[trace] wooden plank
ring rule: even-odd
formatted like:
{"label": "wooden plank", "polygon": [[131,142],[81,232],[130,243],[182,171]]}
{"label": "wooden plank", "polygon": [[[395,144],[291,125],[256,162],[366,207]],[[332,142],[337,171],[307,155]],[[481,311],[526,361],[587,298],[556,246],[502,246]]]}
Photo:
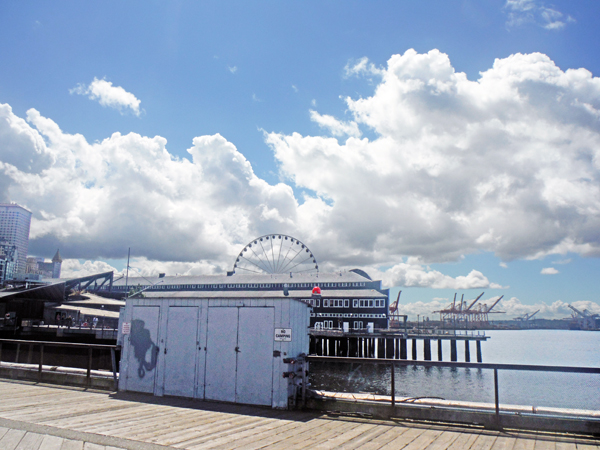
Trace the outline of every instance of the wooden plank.
{"label": "wooden plank", "polygon": [[334,448],[341,447],[350,441],[370,431],[375,426],[379,426],[370,423],[350,422],[347,424],[351,426],[350,430],[345,430],[338,427],[336,431],[341,430],[332,437],[326,436],[326,439],[318,439],[313,448]]}
{"label": "wooden plank", "polygon": [[14,430],[10,429],[0,440],[0,448],[3,450],[14,450],[21,440],[25,436],[26,432],[21,430]]}
{"label": "wooden plank", "polygon": [[556,450],[576,450],[578,447],[576,443],[572,442],[569,442],[560,441],[556,442]]}
{"label": "wooden plank", "polygon": [[132,404],[126,407],[122,407],[111,411],[101,411],[97,413],[87,414],[89,415],[80,418],[80,423],[76,423],[72,425],[72,429],[78,429],[84,427],[89,430],[98,428],[103,429],[111,425],[121,423],[121,420],[128,419],[133,417],[138,418],[144,413],[148,411],[153,411],[150,406]]}
{"label": "wooden plank", "polygon": [[538,436],[535,441],[535,444],[534,449],[537,450],[555,450],[556,448],[556,443],[554,439],[547,436]]}
{"label": "wooden plank", "polygon": [[369,430],[365,430],[362,434],[351,439],[339,447],[342,449],[347,449],[347,450],[359,448],[363,448],[366,443],[370,442],[381,435],[389,431],[394,425],[390,425],[376,424],[373,428]]}
{"label": "wooden plank", "polygon": [[469,449],[479,436],[479,432],[472,431],[463,431],[460,435],[456,440],[452,442],[452,444],[448,446],[448,450],[460,450]]}
{"label": "wooden plank", "polygon": [[427,450],[444,450],[448,448],[462,433],[451,430],[446,430],[440,434],[427,448]]}
{"label": "wooden plank", "polygon": [[[301,422],[291,421],[285,421],[279,420],[233,435],[231,434],[215,439],[197,438],[193,440],[183,441],[173,446],[178,447],[184,447],[197,446],[210,439],[211,448],[232,448],[231,442],[235,442],[235,447],[239,449],[244,448],[244,446],[262,439],[271,434],[273,429],[277,429],[277,433],[282,433],[290,429],[301,427]],[[254,445],[249,448],[255,448]]]}
{"label": "wooden plank", "polygon": [[396,437],[392,440],[386,444],[380,447],[380,450],[396,450],[404,448],[416,439],[428,429],[424,427],[416,427],[414,428],[410,428],[405,432]]}
{"label": "wooden plank", "polygon": [[361,450],[376,450],[386,445],[391,441],[398,438],[401,435],[411,429],[403,426],[392,426],[387,430],[383,433],[375,437],[368,442],[363,443],[360,447]]}
{"label": "wooden plank", "polygon": [[493,434],[486,432],[482,432],[477,438],[473,444],[471,445],[470,450],[487,450],[491,449],[498,436],[497,432]]}
{"label": "wooden plank", "polygon": [[90,430],[110,431],[121,427],[128,426],[129,421],[134,420],[139,423],[146,418],[150,419],[158,415],[155,405],[148,405],[140,404],[133,408],[130,408],[116,412],[112,416],[108,416],[104,413],[90,421],[87,425],[83,426],[83,424],[74,428],[77,429],[84,428]]}
{"label": "wooden plank", "polygon": [[[322,443],[327,443],[332,445],[333,448],[342,446],[338,444],[332,444],[334,441],[339,440],[340,436],[345,436],[345,440],[352,439],[352,435],[357,428],[357,422],[346,422],[339,420],[324,421],[324,425],[316,429],[306,427],[305,431],[301,432],[292,438],[278,443],[271,448],[275,449],[280,448],[286,448],[289,441],[291,448],[296,448],[300,449],[305,448],[316,448]],[[359,435],[378,425],[370,424],[360,424],[361,429],[356,432]]]}
{"label": "wooden plank", "polygon": [[40,446],[40,450],[61,450],[64,439],[60,437],[48,435],[45,435]]}
{"label": "wooden plank", "polygon": [[492,450],[513,450],[514,447],[518,438],[510,436],[504,436],[502,435],[497,438],[492,447]]}
{"label": "wooden plank", "polygon": [[512,450],[533,450],[535,446],[535,435],[531,434],[517,433],[515,445]]}
{"label": "wooden plank", "polygon": [[[292,421],[287,423],[282,426],[270,426],[266,427],[261,431],[257,430],[257,432],[245,437],[230,436],[225,439],[221,439],[211,443],[205,447],[209,448],[223,450],[230,449],[234,447],[231,443],[235,441],[235,448],[238,450],[245,450],[265,447],[280,440],[280,436],[293,436],[298,430],[302,430],[305,426],[310,426],[311,423],[319,423],[321,419],[314,419],[307,422],[298,422]],[[186,448],[200,448],[196,442]],[[202,445],[199,441],[198,444]]]}
{"label": "wooden plank", "polygon": [[62,450],[83,450],[83,442],[74,440],[64,439],[61,449]]}
{"label": "wooden plank", "polygon": [[415,439],[406,445],[403,449],[408,450],[419,450],[423,449],[427,447],[439,437],[444,431],[443,429],[432,428],[434,429],[427,429]]}
{"label": "wooden plank", "polygon": [[83,450],[105,450],[105,446],[92,443],[88,442],[85,442],[83,446]]}
{"label": "wooden plank", "polygon": [[27,432],[15,448],[15,450],[36,450],[40,449],[40,446],[42,442],[44,435],[36,433],[31,432]]}
{"label": "wooden plank", "polygon": [[[219,437],[223,435],[236,434],[240,431],[250,428],[255,428],[257,424],[273,421],[270,419],[265,419],[261,420],[254,417],[243,417],[243,416],[224,423],[218,421],[218,425],[213,427],[209,430],[212,437]],[[186,421],[175,427],[170,428],[153,439],[148,439],[148,441],[162,445],[170,445],[174,443],[180,442],[187,439],[181,437],[183,431],[184,432],[189,429],[189,423]],[[188,431],[190,433],[194,433],[197,438],[200,435],[204,436],[205,434],[196,428]]]}

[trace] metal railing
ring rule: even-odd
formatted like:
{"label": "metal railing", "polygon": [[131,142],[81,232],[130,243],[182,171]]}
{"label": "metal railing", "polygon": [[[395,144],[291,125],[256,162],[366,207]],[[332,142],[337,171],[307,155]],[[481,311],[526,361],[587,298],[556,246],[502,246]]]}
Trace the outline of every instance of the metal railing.
{"label": "metal railing", "polygon": [[75,349],[87,349],[87,360],[86,383],[90,385],[91,379],[92,363],[93,353],[94,349],[99,350],[110,351],[111,361],[112,376],[114,384],[114,388],[117,389],[118,385],[117,364],[116,351],[122,348],[118,345],[91,344],[81,343],[75,343],[44,341],[24,340],[0,339],[0,362],[2,362],[2,353],[4,345],[9,344],[18,346],[17,347],[15,360],[18,364],[18,360],[21,346],[30,346],[31,351],[36,345],[39,349],[38,374],[38,378],[41,382],[42,377],[44,358],[44,348],[53,347]]}
{"label": "metal railing", "polygon": [[385,359],[346,357],[317,356],[311,355],[306,357],[307,361],[311,362],[328,363],[344,363],[377,365],[390,367],[391,371],[390,383],[391,397],[390,402],[392,407],[396,406],[395,366],[415,366],[449,368],[482,369],[493,371],[494,396],[494,409],[495,421],[501,428],[501,422],[500,417],[501,411],[499,393],[499,382],[498,375],[499,371],[518,371],[551,372],[586,374],[591,374],[600,375],[600,368],[592,367],[557,366],[535,365],[509,364],[454,362],[409,360]]}

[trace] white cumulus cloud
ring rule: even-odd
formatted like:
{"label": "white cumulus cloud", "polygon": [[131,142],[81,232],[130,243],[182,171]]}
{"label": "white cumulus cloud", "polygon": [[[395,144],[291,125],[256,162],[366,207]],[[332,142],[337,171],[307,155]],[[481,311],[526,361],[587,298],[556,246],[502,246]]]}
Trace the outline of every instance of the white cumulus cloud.
{"label": "white cumulus cloud", "polygon": [[[522,258],[541,258],[550,254],[578,253],[585,256],[600,256],[600,238],[596,231],[600,225],[600,80],[584,69],[561,70],[544,54],[517,54],[498,60],[474,82],[452,67],[449,57],[435,49],[423,55],[410,50],[390,58],[385,68],[377,69],[379,80],[371,96],[345,99],[354,124],[371,129],[373,138],[349,137],[344,143],[328,136],[274,133],[265,135],[283,174],[291,184],[315,193],[312,205],[319,212],[308,231],[311,242],[336,249],[326,256],[342,263],[350,261],[360,265],[398,264],[400,255],[416,257],[427,263],[455,260],[470,252],[490,251],[505,261]],[[369,62],[363,59],[351,73],[373,75]]]}
{"label": "white cumulus cloud", "polygon": [[[366,59],[347,67],[348,74],[374,80],[372,95],[345,99],[348,117],[342,119],[319,113],[314,105],[313,119],[326,129],[321,135],[265,133],[265,141],[272,149],[284,181],[272,185],[256,175],[242,151],[220,134],[195,137],[185,159],[170,154],[165,138],[116,133],[92,144],[82,135],[64,133],[58,124],[31,108],[24,119],[14,115],[9,105],[0,105],[0,201],[16,201],[33,211],[30,249],[33,254],[52,255],[59,247],[64,258],[87,260],[124,258],[128,246],[143,263],[139,270],[213,273],[228,269],[242,246],[257,236],[278,231],[295,236],[311,247],[322,269],[362,267],[381,271],[385,283],[458,289],[503,287],[476,270],[455,278],[428,268],[427,263],[454,261],[469,253],[492,252],[505,261],[571,254],[600,257],[600,80],[585,69],[560,70],[548,56],[536,53],[499,59],[475,81],[454,70],[449,57],[436,49],[423,54],[411,50],[392,56],[385,67],[376,67]],[[130,100],[114,101],[132,110],[140,105]],[[303,195],[296,199],[294,188]]]}
{"label": "white cumulus cloud", "polygon": [[558,274],[559,272],[558,270],[552,267],[547,267],[549,268],[543,268],[540,273],[544,275],[551,275]]}
{"label": "white cumulus cloud", "polygon": [[399,263],[384,272],[379,274],[385,286],[423,287],[439,289],[451,289],[462,290],[480,288],[486,288],[499,289],[508,288],[497,283],[491,282],[479,271],[473,270],[465,276],[452,277],[431,269],[419,264],[409,263]]}
{"label": "white cumulus cloud", "polygon": [[91,100],[97,100],[103,106],[113,108],[120,111],[129,110],[137,116],[141,115],[140,106],[141,101],[135,97],[132,93],[128,92],[123,88],[119,86],[113,86],[112,82],[101,79],[95,78],[88,86],[81,84],[70,90],[71,94],[87,95]]}

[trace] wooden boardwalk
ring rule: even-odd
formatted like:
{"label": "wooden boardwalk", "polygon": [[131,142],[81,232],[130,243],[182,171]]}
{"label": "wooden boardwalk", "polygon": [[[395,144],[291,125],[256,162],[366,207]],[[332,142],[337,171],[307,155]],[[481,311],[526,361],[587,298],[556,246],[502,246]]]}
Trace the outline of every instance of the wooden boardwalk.
{"label": "wooden boardwalk", "polygon": [[549,449],[558,450],[591,449],[600,450],[600,441],[589,438],[544,433],[496,432],[473,428],[379,420],[301,412],[281,411],[253,407],[168,398],[160,398],[138,394],[110,392],[0,380],[0,450],[113,450],[117,449],[154,450],[169,448],[194,449],[403,449],[457,449],[526,450]]}

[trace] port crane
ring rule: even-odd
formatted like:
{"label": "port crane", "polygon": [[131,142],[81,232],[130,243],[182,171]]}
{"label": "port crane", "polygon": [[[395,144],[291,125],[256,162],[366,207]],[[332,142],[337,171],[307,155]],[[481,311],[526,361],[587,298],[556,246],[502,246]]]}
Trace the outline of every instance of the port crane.
{"label": "port crane", "polygon": [[512,320],[519,321],[528,321],[534,317],[540,310],[538,308],[538,310],[531,314],[527,313],[521,316],[517,317],[516,317]]}
{"label": "port crane", "polygon": [[464,293],[461,297],[460,303],[456,303],[456,293],[452,304],[440,311],[433,311],[440,314],[440,320],[442,323],[449,322],[454,325],[464,323],[466,328],[469,324],[476,326],[486,325],[490,322],[488,314],[493,313],[505,313],[502,311],[492,311],[495,306],[499,303],[503,296],[498,297],[491,305],[485,304],[476,304],[484,294],[484,291],[470,303],[464,300]]}
{"label": "port crane", "polygon": [[399,314],[399,301],[402,291],[400,290],[398,294],[397,298],[389,307],[389,314],[390,312],[389,319],[390,319],[389,324],[389,328],[400,328],[401,319],[403,320],[405,331],[407,327],[407,315],[403,315]]}
{"label": "port crane", "polygon": [[598,329],[598,323],[597,323],[600,319],[600,314],[592,314],[589,310],[585,309],[582,311],[573,306],[569,304],[567,306],[573,311],[572,316],[572,321],[570,325],[570,329],[590,330],[594,330]]}

